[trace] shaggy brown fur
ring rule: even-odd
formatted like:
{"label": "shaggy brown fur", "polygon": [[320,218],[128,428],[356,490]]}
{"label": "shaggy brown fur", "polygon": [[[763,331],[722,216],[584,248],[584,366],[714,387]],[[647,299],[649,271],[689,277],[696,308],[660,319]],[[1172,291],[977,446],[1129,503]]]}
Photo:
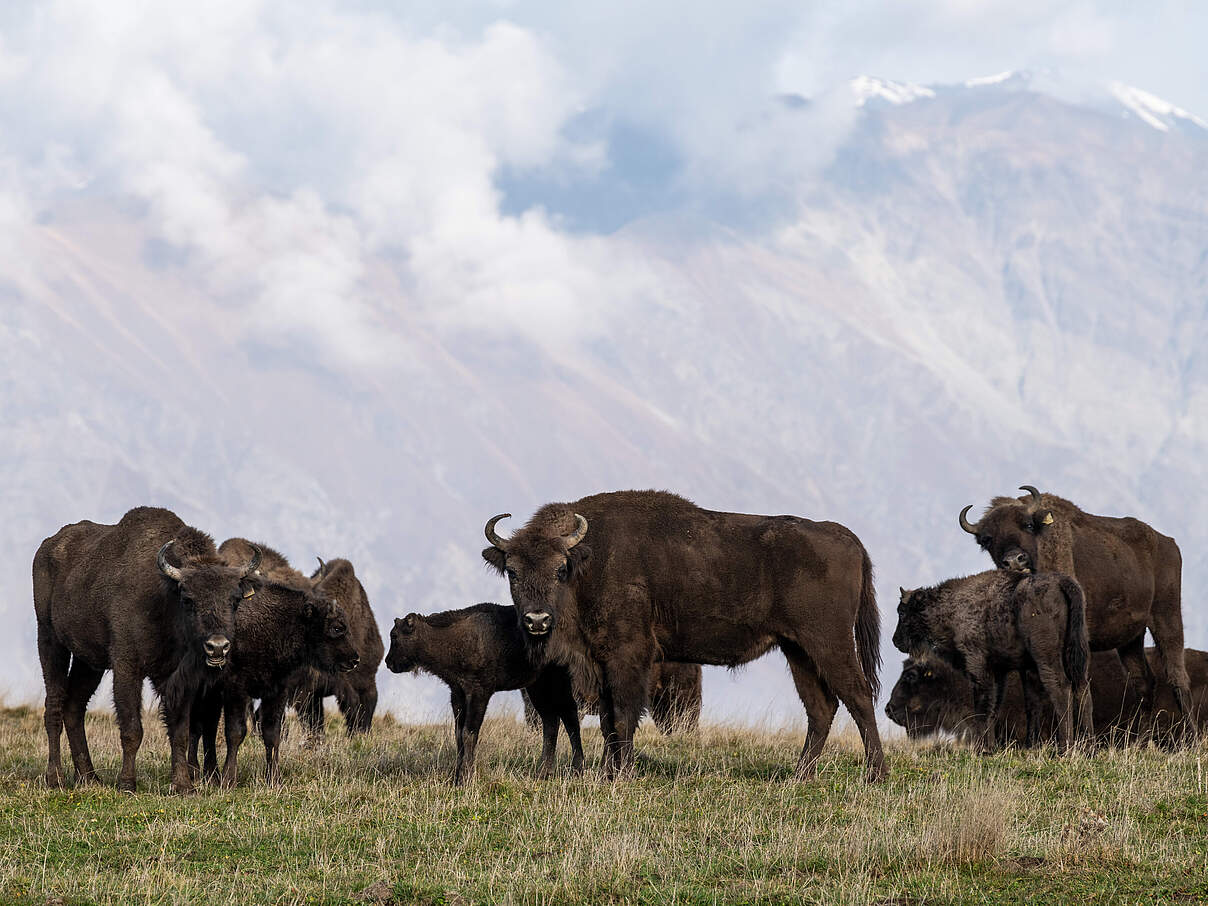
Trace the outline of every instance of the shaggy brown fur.
{"label": "shaggy brown fur", "polygon": [[[112,668],[115,709],[124,757],[117,787],[132,791],[136,788],[136,755],[142,739],[142,687],[148,677],[161,699],[161,709],[171,744],[172,789],[181,793],[193,788],[186,760],[191,706],[196,695],[219,677],[235,634],[235,611],[245,594],[257,584],[249,561],[230,566],[218,556],[211,538],[164,509],[143,507],[130,510],[117,525],[102,525],[86,521],[67,526],[41,544],[33,560],[33,587],[39,651],[46,688],[45,719],[49,748],[46,784],[56,788],[63,783],[60,749],[61,730],[66,728],[78,782],[96,780],[84,730],[84,712],[105,671]],[[157,566],[162,549],[165,571]]]}
{"label": "shaggy brown fur", "polygon": [[[701,665],[659,661],[655,664],[652,671],[649,712],[655,725],[664,736],[678,732],[695,732],[699,725],[702,703],[702,672]],[[541,728],[541,720],[526,691],[522,690],[525,721],[533,729]],[[580,707],[581,714],[589,710]],[[596,708],[592,708],[589,713],[595,713]]]}
{"label": "shaggy brown fur", "polygon": [[[886,715],[905,728],[910,738],[920,738],[938,732],[948,732],[967,740],[982,721],[974,708],[972,686],[966,676],[937,657],[907,658],[886,709]],[[1160,680],[1155,687],[1155,710],[1149,719],[1143,715],[1135,688],[1127,683],[1127,676],[1114,650],[1091,654],[1089,676],[1093,702],[1093,723],[1096,739],[1106,744],[1121,744],[1135,738],[1153,738],[1159,741],[1168,741],[1174,727],[1175,700],[1172,687]],[[998,715],[997,744],[1028,745],[1028,717],[1019,677],[1013,674],[1007,678],[1006,689]],[[1201,731],[1208,729],[1208,653],[1187,648],[1185,658],[1191,684],[1193,718]],[[1035,732],[1043,740],[1051,738],[1056,729],[1052,709],[1045,708]],[[1156,663],[1157,649],[1148,648],[1145,655]]]}
{"label": "shaggy brown fur", "polygon": [[[347,734],[366,733],[370,730],[378,699],[376,676],[385,650],[376,621],[365,591],[350,562],[344,559],[334,559],[324,564],[308,578],[289,564],[285,557],[266,547],[261,569],[267,576],[289,583],[308,582],[319,596],[337,600],[346,613],[349,636],[360,658],[358,666],[350,672],[323,671],[307,666],[299,669],[288,683],[289,702],[294,706],[312,741],[321,739],[325,732],[324,697],[334,696],[344,718]],[[233,538],[223,542],[219,549],[222,554],[236,560],[254,545],[245,539]]]}
{"label": "shaggy brown fur", "polygon": [[654,491],[628,491],[591,496],[573,503],[544,506],[509,540],[492,537],[483,559],[509,579],[512,597],[535,657],[569,667],[579,699],[598,702],[605,745],[604,772],[613,778],[633,764],[633,735],[648,697],[652,667],[657,659],[733,666],[751,661],[776,646],[784,652],[809,718],[807,738],[797,765],[797,777],[811,777],[840,700],[849,709],[865,741],[867,779],[882,779],[886,768],[873,710],[879,662],[879,620],[868,554],[856,536],[841,525],[789,516],[744,515],[703,510],[678,495]]}
{"label": "shaggy brown fur", "polygon": [[216,735],[220,712],[225,716],[226,757],[222,777],[223,786],[234,786],[237,781],[237,754],[247,731],[247,713],[252,699],[261,699],[261,733],[265,747],[267,782],[277,781],[282,722],[291,678],[299,669],[312,666],[322,671],[346,672],[356,668],[359,658],[351,639],[344,610],[335,601],[318,596],[308,581],[300,583],[265,581],[236,613],[236,639],[229,666],[220,681],[195,700],[189,756],[190,767],[198,773],[197,748],[200,740],[205,746],[204,777],[216,776]]}
{"label": "shaggy brown fur", "polygon": [[970,527],[978,543],[1001,569],[1056,571],[1071,575],[1083,586],[1087,601],[1087,624],[1092,651],[1115,649],[1147,708],[1152,701],[1154,674],[1143,652],[1146,628],[1152,634],[1166,682],[1173,688],[1180,714],[1189,706],[1189,682],[1184,662],[1184,635],[1181,608],[1181,553],[1175,541],[1136,519],[1098,516],[1086,513],[1069,501],[1051,494],[1041,494],[1038,501],[1030,493],[1021,498],[995,497],[979,522]]}
{"label": "shaggy brown fur", "polygon": [[1078,712],[1078,733],[1090,731],[1091,712],[1087,682],[1087,646],[1083,595],[1079,585],[1067,576],[1047,573],[1033,575],[995,570],[913,591],[902,590],[898,625],[892,640],[898,649],[917,657],[931,654],[965,673],[971,682],[976,713],[983,717],[976,738],[981,749],[989,752],[995,739],[995,724],[1007,674],[1013,671],[1036,672],[1058,719],[1057,735],[1060,748],[1067,748],[1075,734],[1072,712]]}
{"label": "shaggy brown fur", "polygon": [[472,777],[478,734],[491,696],[496,692],[524,688],[541,718],[544,740],[539,776],[548,776],[553,770],[559,721],[564,725],[572,750],[572,771],[581,772],[583,761],[578,712],[566,670],[558,665],[537,665],[532,662],[513,608],[484,602],[472,607],[425,616],[414,613],[395,620],[386,665],[396,674],[419,668],[436,676],[449,685],[455,722],[458,758],[453,781],[461,784]]}

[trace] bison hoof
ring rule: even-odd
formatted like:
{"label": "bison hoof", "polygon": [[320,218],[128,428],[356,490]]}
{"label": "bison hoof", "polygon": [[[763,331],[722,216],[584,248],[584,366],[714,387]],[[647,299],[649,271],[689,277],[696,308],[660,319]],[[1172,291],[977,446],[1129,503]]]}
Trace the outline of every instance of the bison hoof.
{"label": "bison hoof", "polygon": [[51,789],[61,789],[64,785],[64,781],[61,772],[54,772],[48,771],[45,777],[46,786]]}

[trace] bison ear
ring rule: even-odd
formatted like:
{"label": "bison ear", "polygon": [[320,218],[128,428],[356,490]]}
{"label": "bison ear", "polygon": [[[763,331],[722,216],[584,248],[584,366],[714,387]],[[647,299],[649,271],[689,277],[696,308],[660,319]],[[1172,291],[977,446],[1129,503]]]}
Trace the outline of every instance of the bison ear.
{"label": "bison ear", "polygon": [[487,548],[482,551],[482,556],[485,562],[495,571],[502,576],[505,571],[505,562],[506,556],[503,550],[493,546]]}
{"label": "bison ear", "polygon": [[570,549],[567,553],[567,561],[569,568],[569,574],[568,578],[584,568],[591,559],[592,554],[591,547],[581,542]]}

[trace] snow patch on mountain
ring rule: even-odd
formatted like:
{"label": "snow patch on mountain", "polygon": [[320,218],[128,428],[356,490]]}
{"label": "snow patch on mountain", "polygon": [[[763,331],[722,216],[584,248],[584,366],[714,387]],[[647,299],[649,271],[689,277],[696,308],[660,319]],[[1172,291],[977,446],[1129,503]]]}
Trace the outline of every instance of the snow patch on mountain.
{"label": "snow patch on mountain", "polygon": [[1208,122],[1183,109],[1178,107],[1163,99],[1141,89],[1118,82],[1111,82],[1108,89],[1119,102],[1140,119],[1158,131],[1167,132],[1180,121],[1193,124],[1201,129],[1208,130]]}
{"label": "snow patch on mountain", "polygon": [[963,83],[967,87],[979,87],[1003,83],[1016,75],[1015,70],[1009,70],[996,74],[968,79]]}
{"label": "snow patch on mountain", "polygon": [[880,99],[896,105],[907,104],[919,99],[935,97],[935,90],[916,84],[880,79],[868,76],[857,76],[849,84],[856,99],[857,106],[862,106],[871,99]]}

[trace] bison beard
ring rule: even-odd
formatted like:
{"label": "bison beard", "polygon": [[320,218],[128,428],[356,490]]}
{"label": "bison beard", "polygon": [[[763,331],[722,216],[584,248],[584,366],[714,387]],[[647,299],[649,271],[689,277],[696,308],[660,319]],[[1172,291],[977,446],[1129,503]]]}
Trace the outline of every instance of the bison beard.
{"label": "bison beard", "polygon": [[136,785],[135,757],[142,741],[142,685],[147,677],[161,697],[161,711],[171,743],[172,790],[185,793],[193,788],[186,761],[190,710],[194,697],[220,676],[234,635],[234,611],[254,578],[259,552],[241,566],[229,566],[219,558],[211,538],[164,509],[143,507],[130,510],[116,526],[82,522],[67,526],[41,544],[33,561],[34,600],[40,657],[46,686],[45,722],[48,740],[47,785],[62,785],[60,734],[65,726],[78,780],[96,780],[84,730],[84,712],[106,669],[112,669],[115,708],[124,757],[117,787],[133,791]]}
{"label": "bison beard", "polygon": [[880,780],[886,771],[873,708],[877,684],[879,624],[869,558],[856,536],[839,524],[782,516],[744,515],[704,510],[676,495],[651,490],[600,494],[569,504],[548,504],[508,540],[494,532],[501,515],[488,522],[485,533],[492,546],[482,552],[487,563],[509,579],[512,598],[534,656],[565,665],[571,671],[577,696],[586,703],[597,699],[605,745],[604,773],[611,778],[633,767],[633,733],[647,700],[655,659],[733,666],[747,662],[778,646],[785,655],[810,721],[796,771],[798,778],[811,777],[840,701],[851,712],[865,743],[867,780]]}
{"label": "bison beard", "polygon": [[[1086,513],[1070,501],[1023,485],[1028,494],[1022,498],[995,497],[977,524],[968,523],[969,505],[961,511],[959,521],[1000,569],[1061,572],[1073,576],[1084,589],[1087,603],[1087,621],[1091,651],[1115,649],[1147,711],[1153,706],[1154,675],[1143,652],[1146,629],[1152,634],[1165,680],[1173,688],[1178,712],[1185,717],[1190,714],[1190,687],[1184,659],[1184,635],[1181,611],[1181,553],[1176,542],[1137,519],[1106,517]],[[1190,740],[1196,733],[1194,722],[1186,721],[1182,731]]]}

